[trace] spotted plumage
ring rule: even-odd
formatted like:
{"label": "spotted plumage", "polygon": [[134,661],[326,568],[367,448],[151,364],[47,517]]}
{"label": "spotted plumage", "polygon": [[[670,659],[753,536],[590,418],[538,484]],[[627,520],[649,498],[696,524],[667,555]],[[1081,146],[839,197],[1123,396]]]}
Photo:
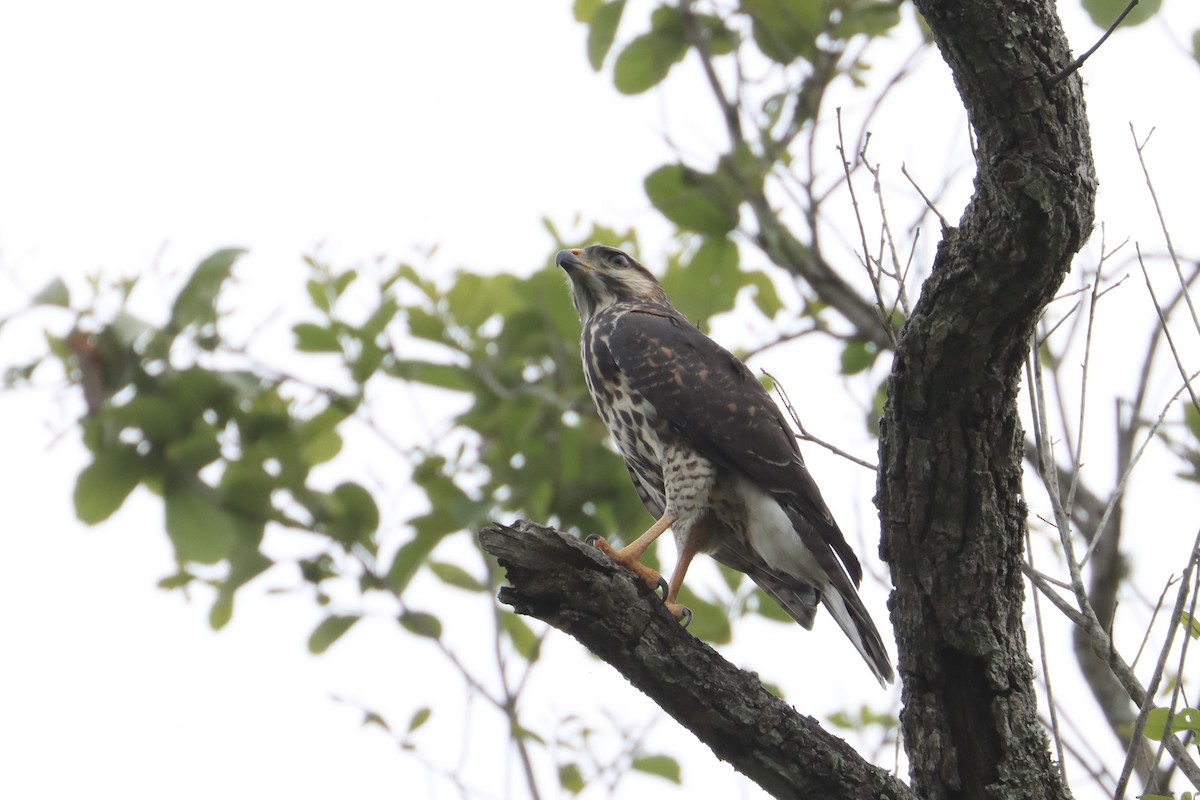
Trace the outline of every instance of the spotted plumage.
{"label": "spotted plumage", "polygon": [[650,543],[670,526],[680,557],[668,589],[667,605],[679,617],[686,611],[675,602],[692,556],[706,552],[727,566],[746,573],[802,626],[811,629],[819,603],[826,607],[881,682],[894,680],[891,664],[875,626],[857,594],[863,571],[806,468],[788,422],[743,362],[708,338],[674,309],[655,277],[629,256],[614,248],[597,245],[558,253],[557,262],[570,276],[573,301],[583,323],[582,356],[586,381],[600,415],[617,444],[641,500],[657,521],[646,533],[618,552],[601,541],[602,548],[653,585],[659,576],[639,562]]}

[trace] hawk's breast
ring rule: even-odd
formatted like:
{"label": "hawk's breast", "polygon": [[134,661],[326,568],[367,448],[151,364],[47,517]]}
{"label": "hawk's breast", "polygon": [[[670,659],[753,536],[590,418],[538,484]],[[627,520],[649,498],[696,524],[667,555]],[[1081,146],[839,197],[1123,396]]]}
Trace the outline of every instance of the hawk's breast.
{"label": "hawk's breast", "polygon": [[584,327],[582,339],[582,357],[586,382],[598,412],[613,438],[643,496],[643,501],[653,501],[660,509],[666,506],[663,466],[671,433],[668,424],[642,395],[633,389],[617,366],[610,350],[609,336],[623,312],[615,306],[593,316]]}

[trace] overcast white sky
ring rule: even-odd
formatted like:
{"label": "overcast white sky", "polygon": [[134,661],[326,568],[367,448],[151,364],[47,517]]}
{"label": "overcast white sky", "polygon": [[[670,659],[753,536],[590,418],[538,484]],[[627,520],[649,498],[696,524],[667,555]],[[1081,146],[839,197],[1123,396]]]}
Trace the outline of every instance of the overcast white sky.
{"label": "overcast white sky", "polygon": [[[550,245],[541,216],[568,227],[574,217],[641,229],[653,255],[666,232],[640,190],[643,175],[672,156],[662,137],[720,144],[706,117],[657,97],[623,98],[587,66],[569,2],[356,2],[210,2],[196,8],[153,2],[8,4],[0,20],[0,317],[16,309],[54,275],[140,273],[157,260],[166,274],[182,272],[219,246],[250,247],[238,273],[248,286],[295,282],[301,255],[319,247],[338,264],[382,255],[402,259],[437,244],[437,266],[526,270],[544,261]],[[227,630],[211,634],[205,606],[153,588],[173,567],[154,499],[142,496],[101,529],[81,528],[69,499],[74,476],[85,462],[62,395],[47,391],[0,396],[2,536],[0,726],[0,797],[55,798],[119,791],[124,797],[425,796],[434,784],[382,734],[358,729],[358,712],[330,701],[331,694],[363,699],[404,715],[447,686],[430,651],[403,648],[385,631],[357,630],[322,658],[308,657],[304,642],[320,615],[309,600],[283,599],[248,590]],[[1086,70],[1102,185],[1101,213],[1114,237],[1153,234],[1145,203],[1122,205],[1123,195],[1143,191],[1129,147],[1127,122],[1156,127],[1164,198],[1185,226],[1194,208],[1197,71],[1181,65],[1179,49],[1200,22],[1195,4],[1171,9],[1176,33],[1156,25],[1118,37]],[[939,176],[958,112],[937,58],[924,62],[909,105],[895,110],[872,144],[876,156]],[[646,721],[653,713],[597,663],[579,658],[558,692],[605,686],[630,695],[631,718]],[[870,524],[870,482],[843,464],[829,463],[834,479],[856,482],[839,515]],[[0,362],[37,349],[37,327],[12,325],[0,332]],[[1077,50],[1088,47],[1098,32],[1067,7]],[[729,794],[745,791],[727,769],[717,765],[707,785]],[[767,650],[733,651],[749,667]],[[746,633],[762,646],[782,628]],[[511,776],[486,788],[488,796],[502,797]],[[453,736],[456,718],[434,726],[436,735]],[[871,599],[883,620],[882,590]],[[552,689],[539,702],[558,703]],[[886,706],[885,694],[864,701]]]}

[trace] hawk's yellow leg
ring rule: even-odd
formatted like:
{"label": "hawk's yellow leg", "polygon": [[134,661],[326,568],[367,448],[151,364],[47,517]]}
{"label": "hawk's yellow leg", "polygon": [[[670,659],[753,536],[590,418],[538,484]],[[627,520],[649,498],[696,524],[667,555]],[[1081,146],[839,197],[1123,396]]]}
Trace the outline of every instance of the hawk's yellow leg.
{"label": "hawk's yellow leg", "polygon": [[[622,549],[616,550],[601,537],[590,539],[595,546],[619,564],[637,575],[652,589],[656,589],[662,581],[660,573],[642,564],[640,560],[650,545],[676,521],[676,516],[665,514],[643,534]],[[675,602],[688,565],[694,553],[686,550],[680,553],[679,561],[667,591],[665,602],[667,608],[678,620],[691,615],[685,608]]]}

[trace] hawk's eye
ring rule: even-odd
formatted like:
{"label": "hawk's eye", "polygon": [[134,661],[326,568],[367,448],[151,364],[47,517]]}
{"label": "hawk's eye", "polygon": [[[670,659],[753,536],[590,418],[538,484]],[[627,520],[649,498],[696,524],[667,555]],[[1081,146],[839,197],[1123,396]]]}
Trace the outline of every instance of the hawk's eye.
{"label": "hawk's eye", "polygon": [[627,256],[623,254],[617,253],[610,258],[610,264],[617,269],[624,269],[630,267],[630,262]]}

